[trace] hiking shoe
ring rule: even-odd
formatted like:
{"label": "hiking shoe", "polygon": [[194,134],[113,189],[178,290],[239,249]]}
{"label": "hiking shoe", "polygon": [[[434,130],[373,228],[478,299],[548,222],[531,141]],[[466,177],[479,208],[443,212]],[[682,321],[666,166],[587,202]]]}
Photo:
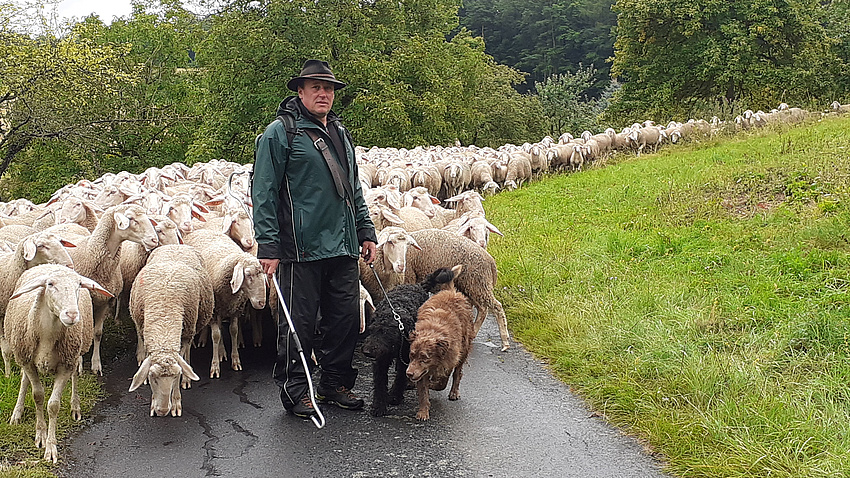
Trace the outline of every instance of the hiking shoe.
{"label": "hiking shoe", "polygon": [[309,394],[305,394],[289,411],[291,413],[296,416],[304,419],[308,419],[313,416],[317,415],[315,408],[314,408],[311,400]]}
{"label": "hiking shoe", "polygon": [[322,403],[327,403],[336,405],[341,408],[349,410],[358,410],[364,407],[364,401],[358,397],[350,390],[343,386],[338,386],[332,391],[323,390],[322,388],[317,389],[316,398]]}

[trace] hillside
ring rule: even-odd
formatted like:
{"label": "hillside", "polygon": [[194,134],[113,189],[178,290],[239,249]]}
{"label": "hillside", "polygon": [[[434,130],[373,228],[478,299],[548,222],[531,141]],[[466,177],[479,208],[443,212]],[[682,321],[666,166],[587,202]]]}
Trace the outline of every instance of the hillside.
{"label": "hillside", "polygon": [[565,176],[555,176],[485,201],[488,217],[507,237],[492,239],[489,250],[500,264],[499,290],[515,338],[540,357],[600,413],[642,438],[667,461],[670,474],[689,477],[772,476],[846,476],[850,471],[850,388],[850,318],[847,288],[850,283],[850,239],[847,232],[850,177],[850,119],[829,119],[815,124],[666,149],[658,154],[610,160],[606,167]]}

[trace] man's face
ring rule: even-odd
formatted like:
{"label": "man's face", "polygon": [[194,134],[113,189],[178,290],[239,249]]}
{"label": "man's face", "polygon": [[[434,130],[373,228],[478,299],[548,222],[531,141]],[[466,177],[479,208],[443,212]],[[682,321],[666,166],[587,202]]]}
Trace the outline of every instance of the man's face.
{"label": "man's face", "polygon": [[334,84],[322,80],[306,79],[298,89],[298,95],[309,112],[317,118],[323,118],[327,116],[332,107],[334,99]]}

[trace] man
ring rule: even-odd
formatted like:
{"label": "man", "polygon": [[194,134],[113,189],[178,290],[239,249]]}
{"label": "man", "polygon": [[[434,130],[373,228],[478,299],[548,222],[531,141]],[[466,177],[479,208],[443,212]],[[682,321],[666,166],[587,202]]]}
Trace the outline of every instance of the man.
{"label": "man", "polygon": [[[375,258],[377,238],[361,191],[351,138],[332,109],[335,91],[347,85],[336,79],[327,63],[319,60],[307,60],[298,76],[288,82],[287,87],[298,94],[280,102],[277,120],[270,124],[258,141],[252,187],[255,228],[260,263],[269,276],[277,270],[283,297],[280,306],[287,306],[306,356],[315,350],[322,375],[315,393],[320,401],[348,409],[362,409],[364,401],[351,392],[358,372],[351,366],[359,329],[359,280],[358,253],[368,265]],[[278,330],[278,353],[273,375],[281,389],[280,397],[284,407],[296,416],[308,418],[315,413],[309,394],[307,379],[285,317],[281,314]],[[313,333],[322,338],[320,344]]]}

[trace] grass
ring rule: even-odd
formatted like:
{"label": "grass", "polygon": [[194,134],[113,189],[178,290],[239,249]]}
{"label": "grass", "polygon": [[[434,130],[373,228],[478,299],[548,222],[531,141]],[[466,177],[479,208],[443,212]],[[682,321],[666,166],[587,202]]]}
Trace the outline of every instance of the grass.
{"label": "grass", "polygon": [[516,338],[535,354],[547,360],[554,372],[608,419],[644,439],[662,457],[670,474],[685,477],[825,477],[850,475],[850,298],[850,206],[850,119],[832,119],[810,125],[664,149],[660,154],[615,158],[603,168],[549,178],[487,200],[488,219],[507,235],[493,238],[489,250],[500,264],[499,293]]}

